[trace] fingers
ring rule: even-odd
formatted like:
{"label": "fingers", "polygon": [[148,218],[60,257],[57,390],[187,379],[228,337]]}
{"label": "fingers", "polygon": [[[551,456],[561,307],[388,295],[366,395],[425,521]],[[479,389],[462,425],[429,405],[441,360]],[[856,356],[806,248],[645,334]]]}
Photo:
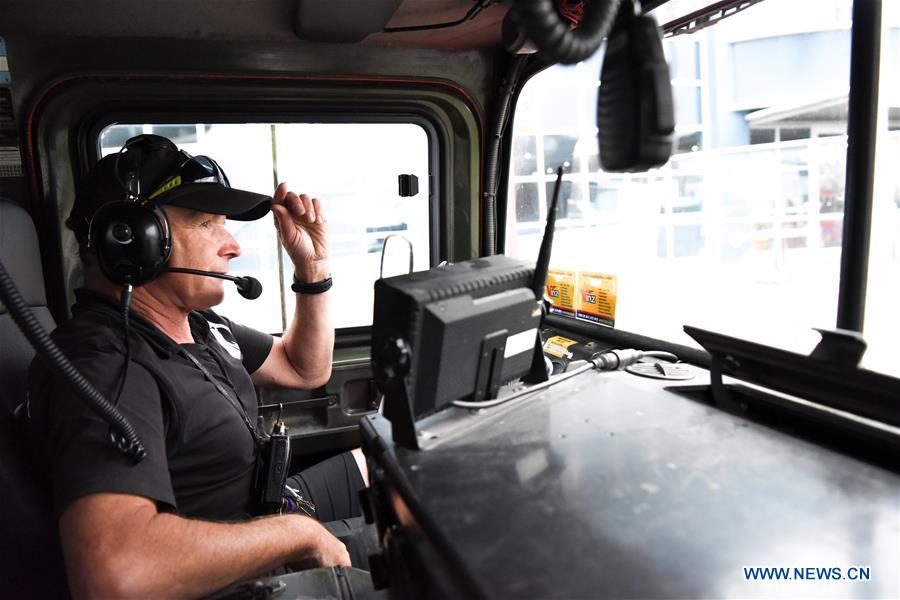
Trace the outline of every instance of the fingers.
{"label": "fingers", "polygon": [[278,205],[286,206],[291,212],[291,207],[296,204],[298,196],[295,192],[291,191],[288,184],[285,182],[281,182],[277,186],[273,195],[273,206]]}
{"label": "fingers", "polygon": [[332,566],[336,565],[345,566],[351,566],[351,562],[348,549],[342,541],[322,526],[324,537],[321,541],[320,550],[323,566]]}
{"label": "fingers", "polygon": [[273,195],[273,202],[272,211],[276,211],[277,205],[286,209],[285,214],[277,212],[278,217],[289,215],[295,221],[301,221],[309,223],[326,223],[321,201],[317,198],[312,198],[306,194],[297,194],[289,189],[287,183],[282,182],[277,187]]}
{"label": "fingers", "polygon": [[351,561],[348,549],[345,544],[329,532],[323,526],[323,534],[319,541],[318,550],[316,560],[319,566],[325,567],[336,566],[351,566]]}
{"label": "fingers", "polygon": [[327,567],[340,566],[350,567],[352,564],[350,557],[349,552],[344,544],[338,542],[341,548],[319,550],[298,560],[291,563],[292,567],[298,570]]}
{"label": "fingers", "polygon": [[289,190],[288,184],[286,182],[282,182],[277,186],[273,196],[273,204],[281,204]]}
{"label": "fingers", "polygon": [[274,219],[273,220],[274,225],[279,236],[283,239],[283,233],[282,229],[285,223],[292,223],[287,209],[283,205],[277,204],[273,204],[271,208]]}
{"label": "fingers", "polygon": [[273,204],[271,208],[273,214],[276,218],[276,222],[281,220],[283,218],[289,216],[288,211],[283,205],[279,204]]}
{"label": "fingers", "polygon": [[305,194],[298,195],[289,191],[285,198],[285,206],[289,211],[292,217],[296,221],[302,221],[311,224],[317,222],[318,211],[321,205],[320,201],[316,198],[311,198]]}
{"label": "fingers", "polygon": [[307,213],[306,208],[301,196],[299,196],[293,192],[288,192],[285,199],[285,205],[294,220],[300,220]]}
{"label": "fingers", "polygon": [[300,194],[300,200],[302,201],[304,208],[304,213],[306,217],[306,221],[313,224],[316,220],[316,213],[315,208],[313,204],[313,200],[305,194]]}
{"label": "fingers", "polygon": [[295,512],[295,515],[298,519],[291,521],[299,527],[297,539],[299,543],[296,554],[290,562],[293,567],[302,569],[337,566],[352,566],[349,551],[345,544],[331,533],[325,526],[310,518]]}
{"label": "fingers", "polygon": [[313,207],[316,217],[316,222],[321,223],[325,223],[326,219],[325,214],[323,210],[321,201],[317,198],[313,198],[312,201]]}
{"label": "fingers", "polygon": [[352,566],[351,557],[350,559],[349,551],[346,546],[346,545],[339,541],[340,548],[336,549],[335,558],[334,562],[338,565],[348,567]]}

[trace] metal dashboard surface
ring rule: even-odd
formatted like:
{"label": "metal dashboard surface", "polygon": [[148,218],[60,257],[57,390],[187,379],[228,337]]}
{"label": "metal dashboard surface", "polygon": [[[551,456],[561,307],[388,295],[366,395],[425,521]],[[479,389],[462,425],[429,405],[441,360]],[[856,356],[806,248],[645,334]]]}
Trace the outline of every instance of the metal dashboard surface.
{"label": "metal dashboard surface", "polygon": [[[425,450],[393,449],[418,503],[437,523],[441,533],[489,597],[569,598],[798,597],[898,597],[900,593],[900,475],[740,418],[666,390],[664,382],[618,373],[587,372],[530,397],[475,414],[454,408],[423,421]],[[835,580],[747,581],[743,567],[823,568],[840,568],[843,576],[854,566],[870,567],[870,581]],[[383,432],[386,421],[375,416],[376,427]]]}

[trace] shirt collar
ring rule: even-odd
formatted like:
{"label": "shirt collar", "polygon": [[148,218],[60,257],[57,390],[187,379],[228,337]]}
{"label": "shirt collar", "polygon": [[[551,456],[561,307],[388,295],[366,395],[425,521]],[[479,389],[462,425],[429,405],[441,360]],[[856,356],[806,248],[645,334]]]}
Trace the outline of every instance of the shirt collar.
{"label": "shirt collar", "polygon": [[[121,310],[118,302],[107,296],[86,288],[79,288],[74,291],[76,302],[73,306],[73,314],[84,312],[98,313],[117,320],[121,323]],[[179,345],[160,330],[151,322],[131,309],[129,313],[129,320],[132,330],[137,332],[150,343],[156,352],[167,357],[179,352]]]}
{"label": "shirt collar", "polygon": [[198,311],[193,311],[188,315],[190,329],[194,340],[200,343],[208,344],[208,341],[210,329],[208,321]]}

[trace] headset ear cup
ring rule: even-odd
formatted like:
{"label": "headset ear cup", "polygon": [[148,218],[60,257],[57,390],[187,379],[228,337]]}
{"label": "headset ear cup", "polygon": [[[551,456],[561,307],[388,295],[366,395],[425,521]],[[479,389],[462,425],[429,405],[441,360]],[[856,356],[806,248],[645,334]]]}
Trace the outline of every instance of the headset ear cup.
{"label": "headset ear cup", "polygon": [[97,256],[99,265],[104,274],[112,281],[119,284],[141,285],[157,277],[165,266],[169,258],[171,250],[171,239],[168,221],[161,211],[134,203],[124,202],[112,202],[101,207],[93,217],[90,227],[90,244]]}
{"label": "headset ear cup", "polygon": [[172,240],[170,223],[164,211],[160,208],[155,208],[153,211],[160,229],[159,246],[158,245],[160,263],[158,269],[159,271],[156,276],[160,274],[162,269],[166,266],[170,258],[172,249]]}

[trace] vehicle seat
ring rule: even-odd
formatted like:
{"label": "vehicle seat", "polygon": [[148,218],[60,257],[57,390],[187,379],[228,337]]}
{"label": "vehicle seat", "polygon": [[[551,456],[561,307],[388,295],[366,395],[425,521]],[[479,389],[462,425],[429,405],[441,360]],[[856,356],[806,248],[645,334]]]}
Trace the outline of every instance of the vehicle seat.
{"label": "vehicle seat", "polygon": [[[0,303],[0,415],[0,487],[3,491],[3,508],[0,517],[0,598],[56,598],[69,596],[49,485],[40,469],[36,467],[24,435],[24,425],[14,417],[13,411],[25,399],[27,374],[34,352],[4,305]],[[55,324],[47,306],[38,241],[32,220],[26,211],[10,201],[0,198],[0,259],[29,306],[45,329],[52,330]]]}

